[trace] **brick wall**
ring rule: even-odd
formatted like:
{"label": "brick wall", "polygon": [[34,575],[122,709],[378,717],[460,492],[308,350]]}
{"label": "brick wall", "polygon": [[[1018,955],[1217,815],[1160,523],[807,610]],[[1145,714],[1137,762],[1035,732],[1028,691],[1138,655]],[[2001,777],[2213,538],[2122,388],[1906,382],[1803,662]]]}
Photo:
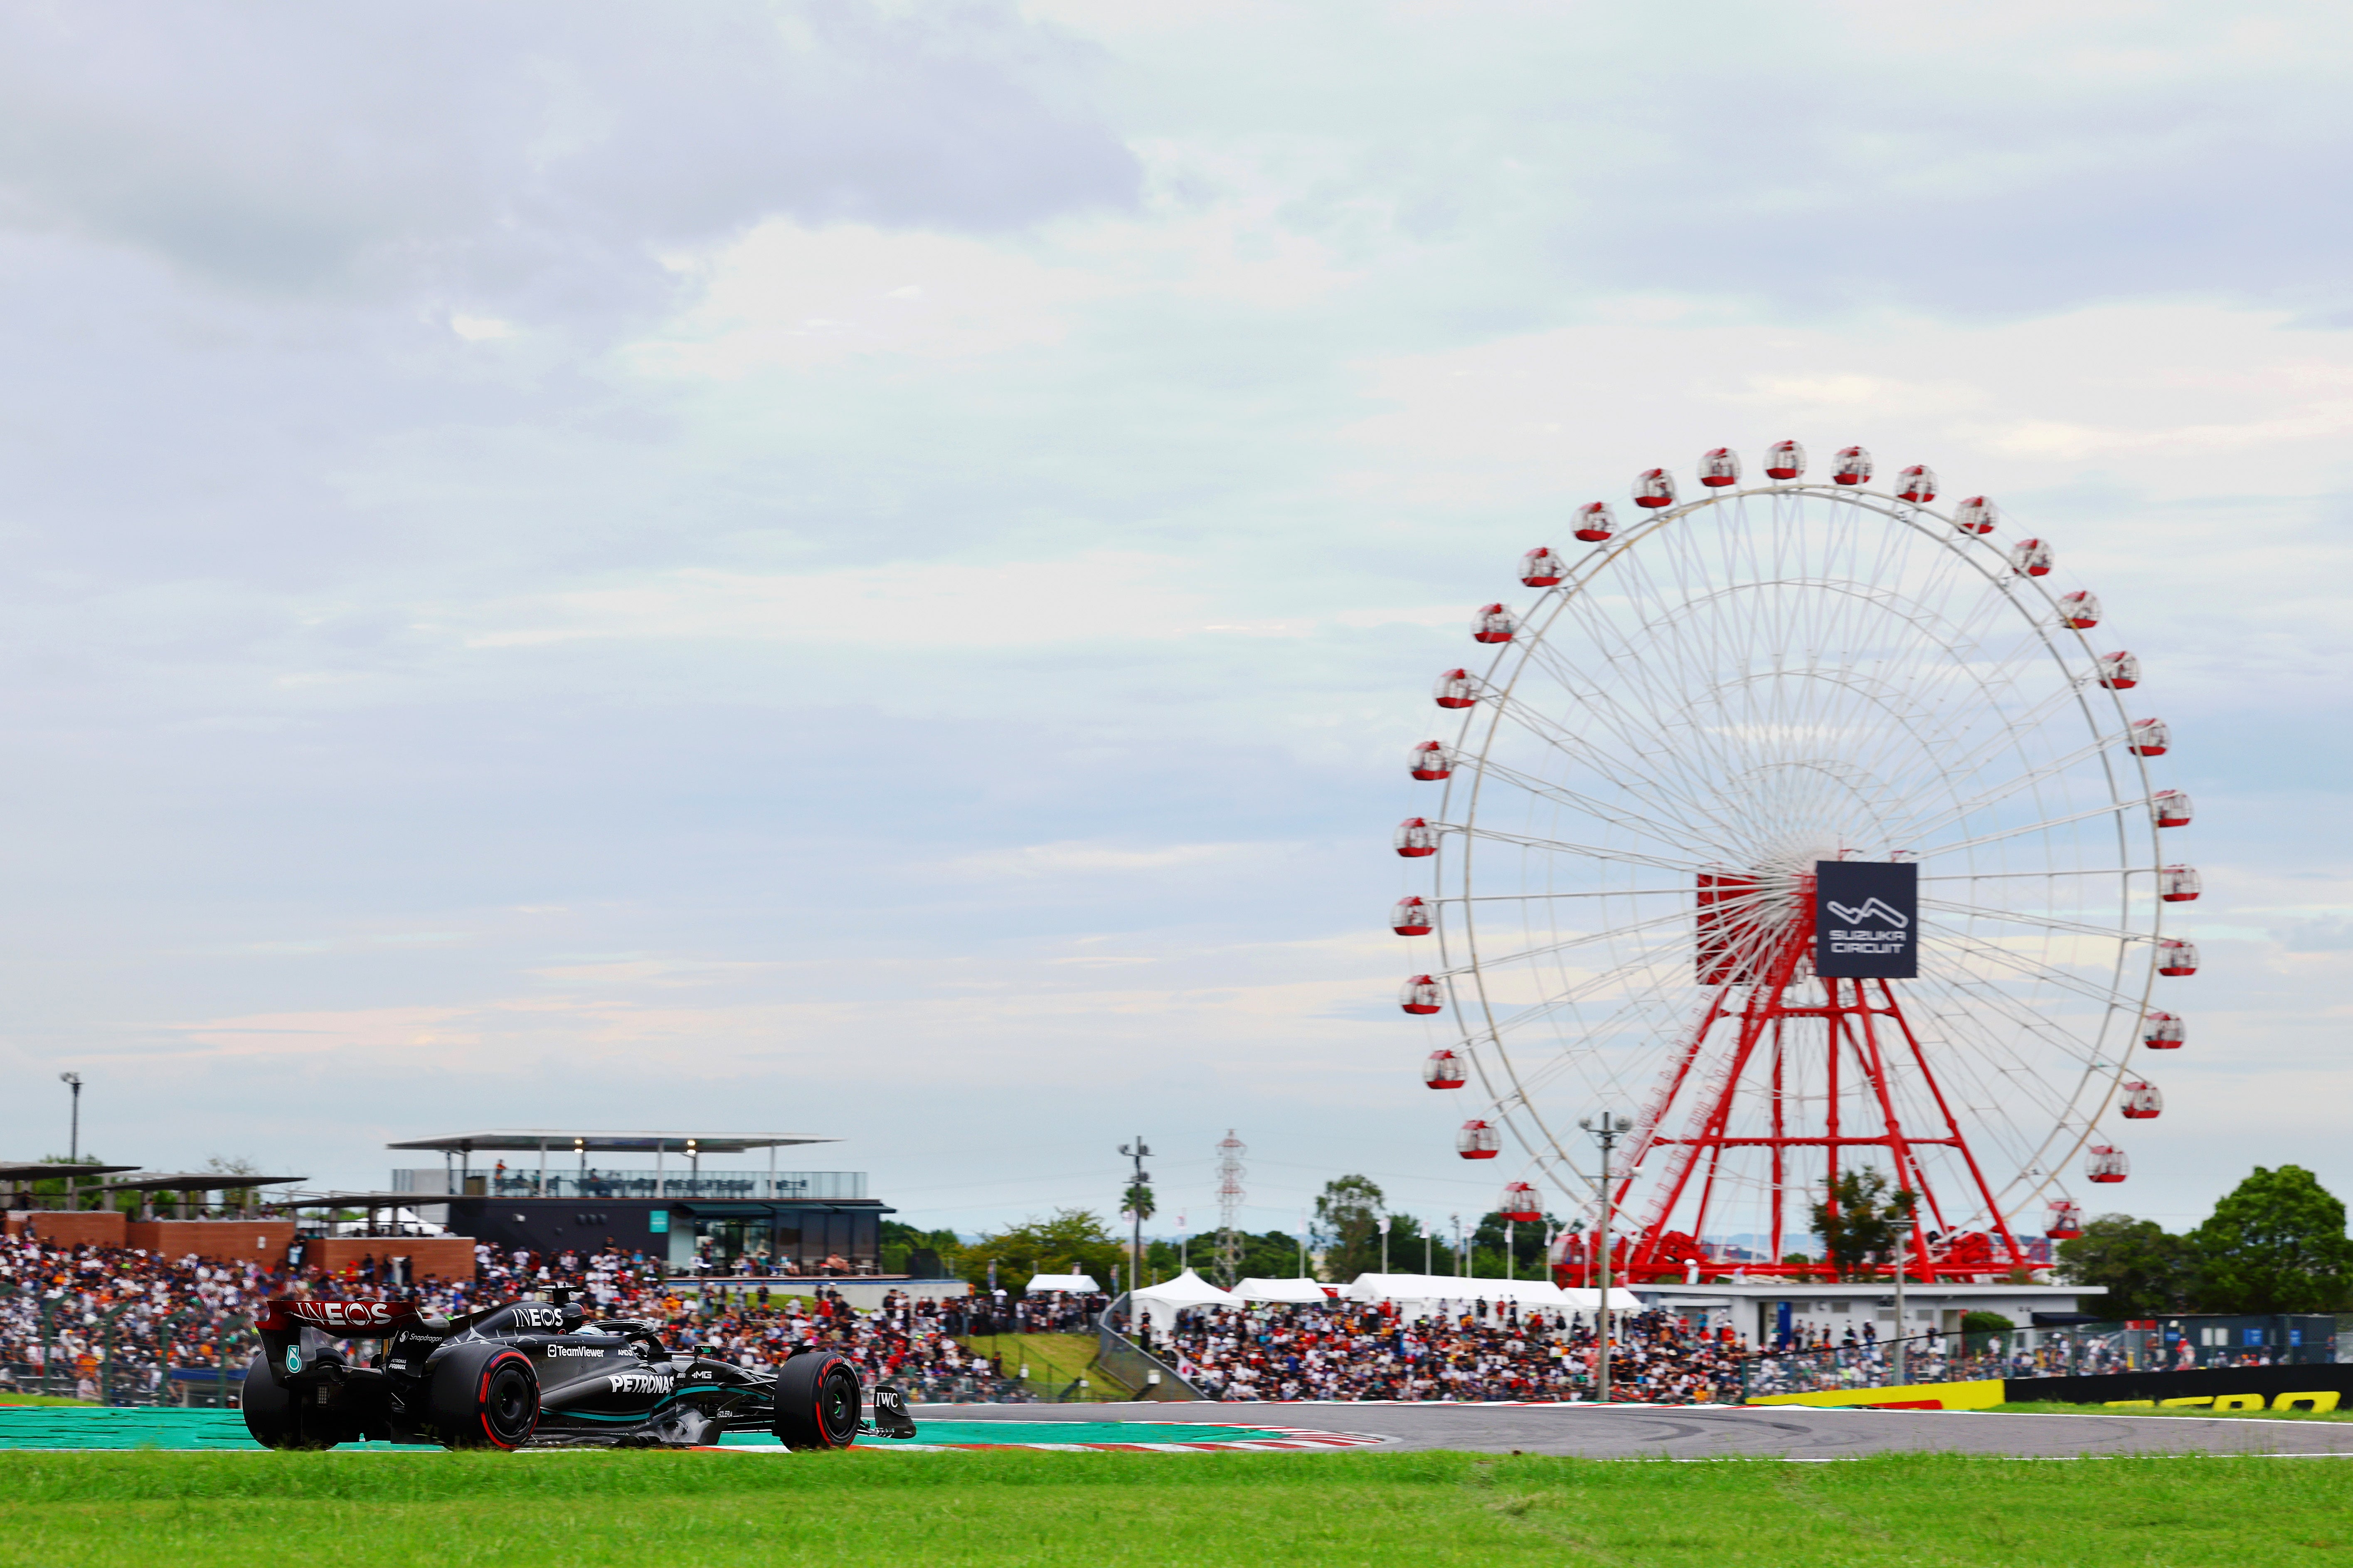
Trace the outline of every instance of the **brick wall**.
{"label": "brick wall", "polygon": [[131,1221],[127,1226],[125,1245],[149,1250],[174,1259],[190,1255],[210,1261],[251,1262],[267,1268],[281,1266],[295,1232],[294,1221],[287,1219],[255,1219],[251,1220],[174,1220]]}
{"label": "brick wall", "polygon": [[126,1217],[120,1210],[71,1211],[10,1211],[5,1225],[9,1235],[29,1232],[47,1243],[58,1246],[90,1245],[119,1247],[125,1245]]}
{"label": "brick wall", "polygon": [[447,1281],[472,1279],[475,1269],[475,1240],[471,1237],[349,1237],[320,1238],[307,1243],[303,1264],[334,1273],[372,1255],[378,1261],[403,1255],[410,1258],[410,1278],[417,1282],[432,1277]]}

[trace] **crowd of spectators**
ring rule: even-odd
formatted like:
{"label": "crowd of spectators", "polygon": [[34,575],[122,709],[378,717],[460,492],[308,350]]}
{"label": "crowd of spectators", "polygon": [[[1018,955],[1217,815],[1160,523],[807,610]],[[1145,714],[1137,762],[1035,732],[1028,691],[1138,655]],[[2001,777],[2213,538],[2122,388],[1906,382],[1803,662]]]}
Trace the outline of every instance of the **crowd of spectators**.
{"label": "crowd of spectators", "polygon": [[[250,1349],[249,1318],[270,1295],[310,1291],[349,1299],[413,1297],[425,1310],[451,1315],[553,1289],[576,1291],[594,1317],[660,1322],[674,1344],[754,1367],[779,1363],[795,1345],[822,1342],[852,1357],[871,1381],[897,1381],[917,1400],[1053,1398],[1074,1391],[1030,1382],[972,1343],[975,1338],[1089,1331],[1107,1303],[1102,1295],[918,1300],[892,1290],[878,1309],[860,1310],[818,1281],[814,1295],[710,1277],[687,1289],[645,1254],[616,1248],[546,1255],[479,1248],[473,1279],[394,1283],[368,1258],[335,1277],[12,1237],[0,1243],[0,1385],[120,1403],[219,1403],[232,1396]],[[1595,1396],[1596,1326],[1578,1315],[1478,1301],[1430,1315],[1336,1301],[1187,1310],[1171,1332],[1138,1328],[1135,1342],[1200,1392],[1219,1400],[1578,1400]],[[1613,1335],[1612,1398],[1665,1404],[1729,1402],[1755,1394],[1874,1384],[1889,1378],[1893,1357],[1868,1325],[1835,1343],[1820,1331],[1782,1337],[1754,1357],[1728,1331],[1700,1331],[1674,1314],[1652,1311],[1619,1317]],[[1906,1375],[1916,1381],[2122,1371],[2150,1366],[2292,1358],[2284,1351],[2235,1352],[2163,1342],[2158,1334],[1935,1335],[1911,1342]]]}
{"label": "crowd of spectators", "polygon": [[575,1290],[595,1317],[661,1321],[674,1344],[752,1367],[777,1363],[797,1343],[825,1342],[850,1355],[871,1381],[896,1380],[915,1397],[994,1399],[1018,1396],[1018,1379],[964,1342],[971,1332],[1039,1331],[1086,1308],[997,1302],[940,1304],[890,1292],[879,1310],[860,1311],[822,1286],[813,1298],[752,1287],[681,1291],[645,1254],[617,1249],[552,1255],[479,1251],[473,1279],[393,1284],[370,1258],[334,1276],[157,1256],[138,1249],[56,1245],[14,1237],[0,1243],[0,1385],[120,1404],[217,1403],[232,1398],[250,1350],[249,1319],[273,1295],[305,1291],[345,1299],[413,1298],[427,1312],[455,1314],[554,1288]]}
{"label": "crowd of spectators", "polygon": [[[1407,1317],[1382,1307],[1350,1303],[1187,1310],[1170,1332],[1141,1329],[1138,1342],[1202,1393],[1222,1400],[1577,1400],[1595,1397],[1599,1333],[1590,1318],[1475,1301],[1440,1314]],[[1611,1396],[1614,1400],[1677,1404],[1737,1400],[1743,1346],[1725,1331],[1705,1332],[1673,1314],[1654,1311],[1617,1316],[1612,1326]]]}

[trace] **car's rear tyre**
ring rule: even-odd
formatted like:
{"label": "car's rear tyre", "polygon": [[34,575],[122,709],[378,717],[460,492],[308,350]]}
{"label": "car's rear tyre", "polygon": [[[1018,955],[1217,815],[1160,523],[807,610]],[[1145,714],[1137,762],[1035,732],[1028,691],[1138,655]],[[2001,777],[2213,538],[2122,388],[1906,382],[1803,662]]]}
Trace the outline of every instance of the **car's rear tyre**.
{"label": "car's rear tyre", "polygon": [[248,1363],[240,1395],[241,1413],[249,1434],[264,1447],[275,1449],[321,1449],[333,1447],[337,1439],[315,1415],[306,1421],[306,1409],[297,1395],[300,1391],[279,1384],[264,1354],[256,1354]]}
{"label": "car's rear tyre", "polygon": [[773,1428],[779,1441],[791,1449],[843,1449],[854,1444],[860,1426],[862,1386],[855,1363],[837,1352],[811,1352],[790,1357],[777,1373]]}
{"label": "car's rear tyre", "polygon": [[530,1440],[541,1413],[541,1390],[532,1359],[510,1345],[485,1342],[459,1346],[436,1363],[429,1386],[428,1402],[437,1435],[447,1447],[511,1450]]}

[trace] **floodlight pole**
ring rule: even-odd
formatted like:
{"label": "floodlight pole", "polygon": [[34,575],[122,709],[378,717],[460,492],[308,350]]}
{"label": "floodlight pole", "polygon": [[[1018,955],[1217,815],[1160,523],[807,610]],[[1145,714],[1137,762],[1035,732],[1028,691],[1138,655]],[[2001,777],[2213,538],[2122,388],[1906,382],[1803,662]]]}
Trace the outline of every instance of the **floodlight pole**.
{"label": "floodlight pole", "polygon": [[1385,1278],[1389,1270],[1388,1241],[1391,1226],[1390,1216],[1385,1214],[1378,1218],[1378,1227],[1381,1238],[1381,1272]]}
{"label": "floodlight pole", "polygon": [[[1140,1192],[1135,1192],[1129,1212],[1132,1223],[1132,1247],[1129,1288],[1130,1298],[1142,1286],[1143,1253],[1141,1239],[1142,1211]],[[1140,1134],[1133,1143],[1120,1145],[1119,1153],[1131,1159],[1133,1169],[1133,1191],[1145,1186],[1150,1180],[1142,1162],[1151,1152]],[[1131,1310],[1131,1322],[1134,1319]]]}
{"label": "floodlight pole", "polygon": [[[78,1072],[65,1071],[59,1074],[59,1079],[69,1086],[71,1098],[69,1169],[79,1165],[79,1102],[83,1080]],[[69,1209],[79,1209],[78,1183],[71,1173],[67,1176]]]}
{"label": "floodlight pole", "polygon": [[1610,1237],[1612,1224],[1610,1182],[1610,1157],[1616,1138],[1631,1130],[1632,1120],[1622,1113],[1602,1113],[1579,1119],[1579,1125],[1596,1137],[1600,1148],[1599,1245],[1600,1248],[1599,1277],[1599,1297],[1598,1318],[1599,1331],[1596,1367],[1596,1403],[1609,1404],[1610,1394]]}

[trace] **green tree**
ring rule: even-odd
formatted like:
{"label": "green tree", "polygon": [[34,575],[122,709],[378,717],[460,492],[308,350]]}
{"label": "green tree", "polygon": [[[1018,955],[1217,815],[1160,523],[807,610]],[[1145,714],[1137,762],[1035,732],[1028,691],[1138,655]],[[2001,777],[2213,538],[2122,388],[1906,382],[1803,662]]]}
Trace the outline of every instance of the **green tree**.
{"label": "green tree", "polygon": [[1384,1196],[1379,1187],[1366,1176],[1346,1174],[1328,1182],[1314,1205],[1316,1239],[1325,1255],[1324,1270],[1330,1280],[1345,1281],[1379,1268],[1380,1247],[1379,1221],[1384,1211]]}
{"label": "green tree", "polygon": [[2259,1167],[2217,1205],[2213,1214],[2187,1238],[2198,1266],[2200,1304],[2210,1310],[2234,1312],[2315,1312],[2334,1310],[2346,1303],[2353,1275],[2353,1240],[2348,1240],[2346,1206],[2303,1167],[2285,1164],[2275,1171]]}
{"label": "green tree", "polygon": [[1550,1279],[1545,1254],[1546,1238],[1559,1224],[1549,1215],[1543,1222],[1520,1221],[1510,1226],[1511,1258],[1505,1258],[1506,1222],[1499,1212],[1482,1216],[1472,1236],[1472,1275],[1483,1278],[1507,1277],[1526,1279]]}
{"label": "green tree", "polygon": [[1133,1214],[1148,1222],[1156,1211],[1153,1190],[1146,1182],[1130,1182],[1124,1189],[1122,1197],[1122,1215]]}
{"label": "green tree", "polygon": [[880,1246],[883,1273],[917,1272],[942,1278],[961,1278],[960,1259],[964,1246],[956,1233],[950,1229],[923,1230],[885,1218],[880,1222]]}
{"label": "green tree", "polygon": [[1278,1230],[1261,1233],[1241,1233],[1239,1278],[1288,1279],[1300,1275],[1300,1246],[1296,1234]]}
{"label": "green tree", "polygon": [[1890,1190],[1889,1181],[1879,1170],[1851,1166],[1834,1181],[1829,1200],[1812,1206],[1813,1231],[1821,1237],[1830,1261],[1841,1278],[1855,1278],[1878,1262],[1892,1259],[1909,1231],[1917,1196],[1907,1189]]}
{"label": "green tree", "polygon": [[2195,1284],[2196,1262],[2188,1238],[2168,1234],[2154,1221],[2136,1219],[2126,1215],[2110,1213],[2085,1223],[2081,1237],[2062,1241],[2056,1249],[2060,1274],[2066,1283],[2105,1287],[2108,1295],[2086,1308],[2104,1317],[2130,1320],[2151,1318],[2185,1310]]}
{"label": "green tree", "polygon": [[986,1288],[990,1263],[996,1263],[999,1286],[1009,1290],[1021,1290],[1036,1273],[1087,1273],[1107,1290],[1111,1287],[1114,1269],[1124,1266],[1125,1247],[1098,1215],[1084,1209],[1064,1208],[1045,1218],[1034,1218],[985,1236],[960,1252],[962,1276],[976,1287]]}

